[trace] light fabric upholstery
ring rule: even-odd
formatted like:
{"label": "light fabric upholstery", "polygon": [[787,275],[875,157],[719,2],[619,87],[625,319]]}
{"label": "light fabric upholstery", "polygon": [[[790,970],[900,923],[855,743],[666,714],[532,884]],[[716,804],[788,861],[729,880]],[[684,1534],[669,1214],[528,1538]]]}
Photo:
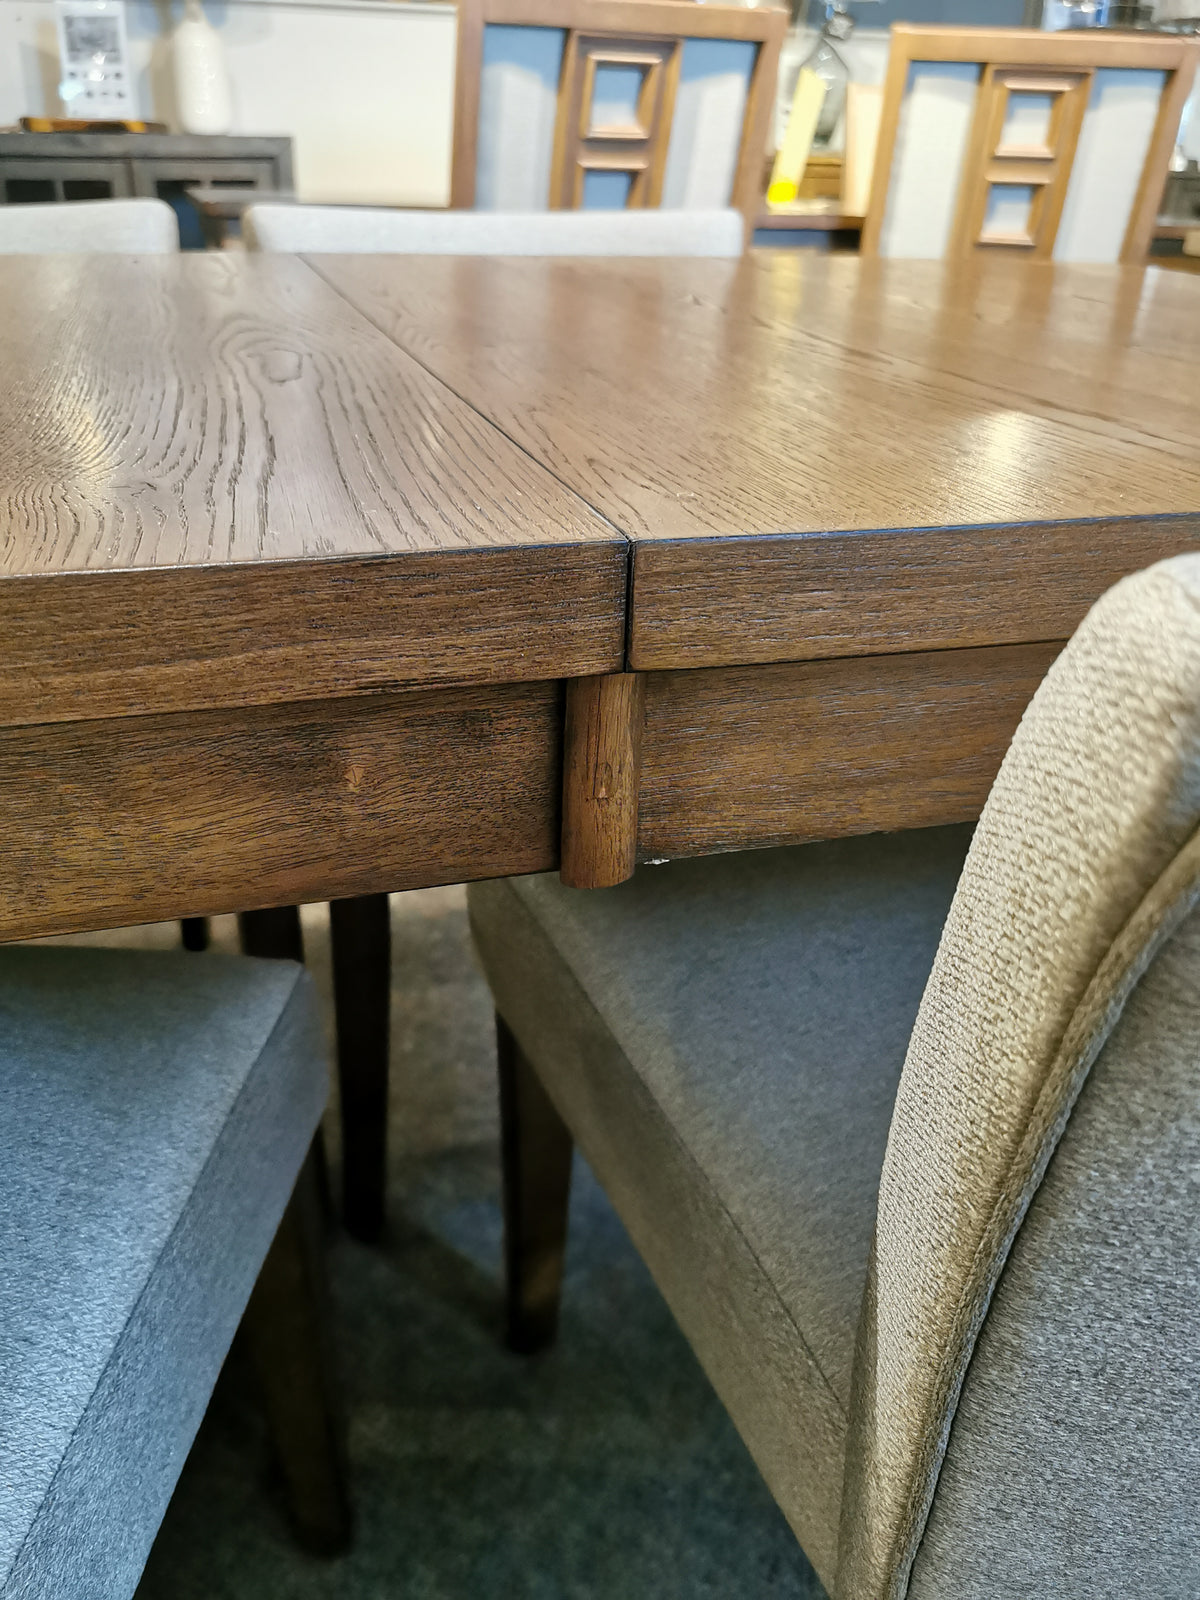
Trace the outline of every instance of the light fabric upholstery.
{"label": "light fabric upholstery", "polygon": [[[881,1185],[875,1258],[864,1313],[852,1455],[856,1461],[843,1536],[843,1584],[849,1593],[900,1593],[921,1535],[958,1389],[1000,1268],[1082,1078],[1102,1044],[1146,940],[1158,932],[1176,891],[1158,885],[1200,818],[1200,558],[1187,555],[1121,582],[1095,606],[1034,696],[985,806],[915,1028],[896,1104]],[[1167,897],[1150,905],[1146,929],[1129,922],[1152,890]]]}
{"label": "light fabric upholstery", "polygon": [[688,256],[737,257],[743,252],[744,220],[733,210],[661,210],[501,212],[495,211],[416,211],[267,204],[249,208],[242,219],[247,247],[263,251],[538,256]]}
{"label": "light fabric upholstery", "polygon": [[470,905],[477,942],[501,1012],[544,1076],[545,1084],[616,1205],[819,1573],[833,1580],[855,1333],[889,1116],[907,1040],[970,833],[954,828],[680,863],[641,871],[632,882],[610,891],[580,893],[542,876],[471,886]]}
{"label": "light fabric upholstery", "polygon": [[912,1600],[987,1594],[990,1600],[1020,1600],[1029,1595],[1123,1600],[1135,1593],[1161,1600],[1193,1600],[1200,1583],[1200,1342],[1196,1333],[1200,1290],[1200,917],[1194,911],[1148,970],[1090,1075],[1014,1243],[971,1361],[908,1593]]}
{"label": "light fabric upholstery", "polygon": [[[864,950],[879,937],[897,960],[886,917],[840,947],[842,979],[815,934],[810,970],[782,971],[772,953],[781,911],[763,892],[765,856],[728,860],[721,891],[689,908],[704,931],[659,925],[654,942],[641,937],[663,880],[643,871],[629,893],[573,894],[544,879],[471,891],[480,944],[500,1007],[627,1220],[834,1600],[1005,1600],[1194,1595],[1200,1564],[1200,788],[1200,555],[1184,555],[1123,581],[1096,605],[1032,699],[977,826],[933,961],[894,1098],[868,1254],[859,1202],[846,1206],[844,1268],[865,1278],[850,1378],[849,1432],[831,1449],[835,1413],[809,1375],[815,1358],[840,1406],[847,1367],[827,1352],[849,1338],[835,1272],[805,1268],[805,1225],[831,1240],[811,1173],[848,1156],[858,1104],[792,1100],[795,1041],[827,1032],[834,1009],[862,1010]],[[694,1191],[720,1175],[728,1215],[754,1214],[753,1251],[769,1278],[794,1247],[791,1376],[779,1321],[750,1299],[727,1264],[720,1222],[664,1206],[638,1148],[647,1093],[661,1121],[659,1160],[675,1137],[698,1166]],[[845,840],[836,866],[851,897],[869,896],[880,840]],[[929,890],[923,874],[897,856],[896,906]],[[726,1039],[727,1094],[716,1091],[704,1031]],[[539,931],[495,911],[521,897],[536,910]],[[686,881],[716,869],[685,862],[669,894],[686,904]],[[794,1215],[760,1199],[785,1188],[790,1170]],[[879,1018],[862,1017],[858,1053],[865,1062]],[[860,1143],[862,1163],[879,1159],[870,1132]],[[752,1021],[766,1003],[774,1043]],[[879,1094],[897,1079],[877,1066]],[[880,1029],[876,1059],[895,1048]],[[915,942],[928,962],[928,929]]]}
{"label": "light fabric upholstery", "polygon": [[0,206],[0,254],[93,253],[163,254],[179,251],[178,221],[172,208],[158,199],[145,198]]}
{"label": "light fabric upholstery", "polygon": [[225,957],[78,948],[10,947],[0,950],[0,1080],[4,1085],[0,1143],[0,1590],[6,1600],[75,1596],[108,1600],[131,1596],[220,1367],[313,1136],[327,1093],[327,1076],[309,980],[293,965]]}

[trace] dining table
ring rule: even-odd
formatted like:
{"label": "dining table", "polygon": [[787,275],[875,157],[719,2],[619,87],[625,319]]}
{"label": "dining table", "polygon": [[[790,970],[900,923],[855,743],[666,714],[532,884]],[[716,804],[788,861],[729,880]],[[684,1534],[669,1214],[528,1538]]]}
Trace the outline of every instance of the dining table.
{"label": "dining table", "polygon": [[867,260],[815,252],[752,251],[739,260],[219,255],[0,257],[0,939],[8,940],[557,869],[580,889],[619,883],[637,862],[967,820],[977,815],[1024,706],[1088,606],[1122,575],[1200,543],[1200,282],[1152,268],[1028,264],[1003,253],[956,263]]}

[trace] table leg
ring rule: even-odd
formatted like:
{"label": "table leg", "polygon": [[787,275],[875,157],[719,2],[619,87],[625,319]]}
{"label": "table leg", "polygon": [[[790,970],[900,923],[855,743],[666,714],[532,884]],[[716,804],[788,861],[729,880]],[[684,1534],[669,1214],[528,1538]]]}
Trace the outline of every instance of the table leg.
{"label": "table leg", "polygon": [[375,894],[330,902],[331,937],[337,1029],[343,1160],[343,1219],[352,1235],[368,1242],[377,1239],[383,1226],[385,1207],[391,965],[389,905],[387,895]]}

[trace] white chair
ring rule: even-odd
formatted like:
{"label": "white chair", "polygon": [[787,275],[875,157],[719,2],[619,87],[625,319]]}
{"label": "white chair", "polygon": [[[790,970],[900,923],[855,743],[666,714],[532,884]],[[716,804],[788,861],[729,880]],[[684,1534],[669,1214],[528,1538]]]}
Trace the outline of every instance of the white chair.
{"label": "white chair", "polygon": [[251,206],[242,220],[246,247],[265,251],[537,256],[684,256],[737,257],[743,252],[744,227],[742,215],[733,209],[700,210],[546,211],[535,212],[383,210],[275,204]]}
{"label": "white chair", "polygon": [[82,202],[0,206],[0,254],[91,253],[163,254],[179,251],[178,223],[171,207],[157,199],[137,198]]}
{"label": "white chair", "polygon": [[1084,29],[1053,33],[1024,29],[894,26],[887,75],[879,110],[877,150],[862,237],[863,254],[931,259],[997,252],[1018,258],[1098,263],[1146,259],[1171,155],[1195,71],[1197,44],[1190,38]]}

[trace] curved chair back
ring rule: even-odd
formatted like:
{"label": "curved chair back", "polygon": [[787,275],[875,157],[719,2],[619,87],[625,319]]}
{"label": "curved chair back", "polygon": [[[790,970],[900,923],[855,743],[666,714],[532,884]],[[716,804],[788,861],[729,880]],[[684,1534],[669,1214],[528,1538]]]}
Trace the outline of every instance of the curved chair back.
{"label": "curved chair back", "polygon": [[[1097,603],[1039,688],[1017,732],[977,827],[916,1021],[895,1104],[879,1196],[874,1252],[860,1325],[837,1595],[1082,1594],[1120,1592],[1131,1547],[1140,1550],[1137,1585],[1147,1593],[1190,1594],[1200,1562],[1195,1500],[1200,1487],[1200,1228],[1195,1175],[1200,1168],[1200,607],[1200,555],[1183,555],[1122,581]],[[1047,1567],[1069,1551],[1074,1571]]]}
{"label": "curved chair back", "polygon": [[1146,258],[1197,56],[1197,44],[1191,38],[1082,29],[1056,33],[1019,29],[896,25],[893,32],[862,243],[863,253],[916,258],[962,257],[984,252],[1077,262],[1139,261]]}
{"label": "curved chair back", "polygon": [[173,209],[161,200],[144,198],[0,206],[0,254],[86,253],[166,254],[179,250],[178,224]]}
{"label": "curved chair back", "polygon": [[247,247],[264,251],[539,256],[740,256],[743,246],[743,219],[735,210],[510,213],[459,211],[413,211],[265,204],[249,208],[242,221]]}

